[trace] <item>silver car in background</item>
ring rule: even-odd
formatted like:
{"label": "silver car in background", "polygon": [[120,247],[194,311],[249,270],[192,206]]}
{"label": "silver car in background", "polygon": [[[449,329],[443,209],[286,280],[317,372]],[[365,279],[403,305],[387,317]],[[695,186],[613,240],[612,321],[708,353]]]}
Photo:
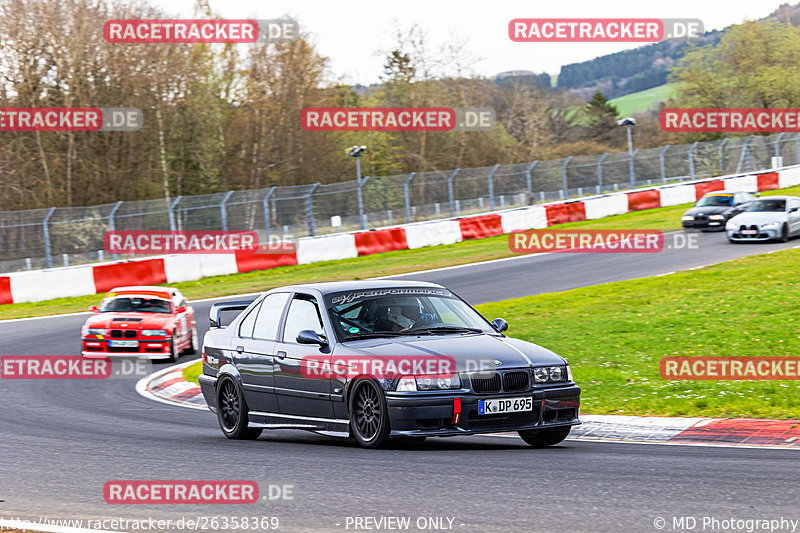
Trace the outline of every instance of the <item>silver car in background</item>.
{"label": "silver car in background", "polygon": [[778,240],[785,243],[790,237],[800,234],[800,197],[790,196],[769,196],[757,200],[748,206],[745,211],[731,218],[726,224],[725,229],[730,242],[744,242]]}

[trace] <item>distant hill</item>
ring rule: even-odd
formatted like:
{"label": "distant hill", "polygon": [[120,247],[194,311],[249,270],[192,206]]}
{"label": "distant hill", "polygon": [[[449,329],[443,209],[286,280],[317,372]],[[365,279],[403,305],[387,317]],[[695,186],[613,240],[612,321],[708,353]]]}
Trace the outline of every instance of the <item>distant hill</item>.
{"label": "distant hill", "polygon": [[515,70],[501,73],[494,76],[493,81],[499,86],[510,85],[516,83],[526,85],[532,85],[547,89],[551,88],[551,79],[549,74],[545,73],[537,74],[533,72],[524,70]]}
{"label": "distant hill", "polygon": [[[588,61],[563,66],[557,78],[559,88],[568,88],[588,98],[599,88],[609,99],[645,90],[665,84],[670,71],[691,46],[687,41],[664,41],[628,50],[598,57]],[[775,19],[800,27],[800,3],[795,5],[784,4],[768,16],[760,20]],[[691,40],[691,44],[703,46],[717,44],[726,30],[715,30]]]}

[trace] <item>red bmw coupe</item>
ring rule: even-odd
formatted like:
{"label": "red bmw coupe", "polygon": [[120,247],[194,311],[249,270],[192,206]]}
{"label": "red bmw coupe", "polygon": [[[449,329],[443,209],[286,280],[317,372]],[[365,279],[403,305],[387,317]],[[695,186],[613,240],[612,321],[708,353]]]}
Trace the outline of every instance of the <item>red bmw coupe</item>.
{"label": "red bmw coupe", "polygon": [[179,291],[173,288],[150,286],[115,287],[104,298],[99,306],[92,306],[88,309],[94,313],[83,325],[81,335],[83,356],[89,358],[100,358],[112,356],[136,356],[146,359],[166,359],[173,362],[183,353],[194,354],[199,350],[194,310]]}

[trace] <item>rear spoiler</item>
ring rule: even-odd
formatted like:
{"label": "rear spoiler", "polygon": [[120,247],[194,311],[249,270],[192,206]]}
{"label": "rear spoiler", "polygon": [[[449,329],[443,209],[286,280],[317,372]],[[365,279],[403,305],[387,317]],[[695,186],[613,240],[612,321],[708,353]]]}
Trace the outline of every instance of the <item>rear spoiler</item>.
{"label": "rear spoiler", "polygon": [[213,303],[209,311],[209,322],[211,328],[221,328],[221,313],[224,311],[243,311],[255,300],[244,300],[242,301],[232,301],[216,303]]}

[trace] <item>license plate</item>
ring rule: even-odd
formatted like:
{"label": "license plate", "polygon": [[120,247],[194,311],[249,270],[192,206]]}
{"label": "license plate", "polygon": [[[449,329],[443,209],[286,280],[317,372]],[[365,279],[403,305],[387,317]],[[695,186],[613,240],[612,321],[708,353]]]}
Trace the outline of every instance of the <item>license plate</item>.
{"label": "license plate", "polygon": [[757,230],[741,230],[741,234],[748,235],[752,235],[757,234]]}
{"label": "license plate", "polygon": [[491,399],[479,400],[478,405],[478,410],[480,415],[500,414],[507,413],[533,411],[533,397],[518,397],[516,398],[511,398]]}
{"label": "license plate", "polygon": [[109,346],[112,347],[129,348],[134,347],[138,347],[138,340],[109,340]]}

